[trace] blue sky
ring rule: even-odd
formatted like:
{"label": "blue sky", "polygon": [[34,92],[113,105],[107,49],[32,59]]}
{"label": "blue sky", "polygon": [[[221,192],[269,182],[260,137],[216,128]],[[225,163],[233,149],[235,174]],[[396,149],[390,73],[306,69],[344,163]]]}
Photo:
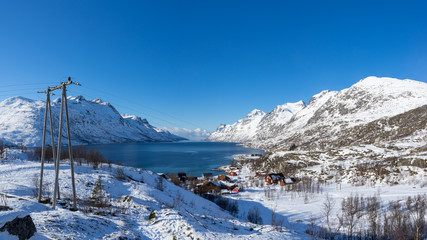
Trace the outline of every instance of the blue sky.
{"label": "blue sky", "polygon": [[121,112],[145,117],[156,126],[201,128],[213,131],[219,123],[231,123],[243,117],[254,108],[269,111],[279,104],[301,100],[308,102],[311,96],[325,89],[338,90],[349,87],[361,79],[371,75],[413,79],[427,83],[427,1],[329,1],[1,1],[0,9],[0,99],[18,95],[36,99],[44,99],[37,91],[66,80],[69,75],[83,87],[69,87],[70,95],[82,95],[89,99],[100,98],[113,104]]}

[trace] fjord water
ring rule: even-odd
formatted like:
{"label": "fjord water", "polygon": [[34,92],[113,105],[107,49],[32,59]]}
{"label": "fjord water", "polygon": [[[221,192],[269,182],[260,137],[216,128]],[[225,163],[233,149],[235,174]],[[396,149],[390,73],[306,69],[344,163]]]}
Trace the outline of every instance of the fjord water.
{"label": "fjord water", "polygon": [[196,176],[201,176],[201,174],[223,165],[227,165],[231,163],[233,155],[242,154],[263,153],[262,151],[254,149],[248,149],[234,143],[212,142],[196,142],[184,141],[182,142],[160,142],[138,143],[107,144],[103,145],[89,145],[88,148],[95,149],[99,151],[108,159],[114,162],[118,162],[125,166],[128,166],[147,169],[159,173],[169,173],[186,172],[188,176],[190,174]]}

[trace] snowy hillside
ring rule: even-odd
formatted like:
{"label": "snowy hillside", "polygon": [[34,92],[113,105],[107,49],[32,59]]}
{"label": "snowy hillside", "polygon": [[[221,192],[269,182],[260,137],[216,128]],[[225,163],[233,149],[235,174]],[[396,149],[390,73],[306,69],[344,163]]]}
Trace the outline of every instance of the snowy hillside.
{"label": "snowy hillside", "polygon": [[255,109],[244,118],[239,120],[235,123],[233,125],[229,125],[221,124],[214,133],[211,134],[207,140],[212,141],[237,142],[243,142],[250,141],[256,134],[258,130],[258,126],[261,121],[266,114],[262,110]]}
{"label": "snowy hillside", "polygon": [[[222,127],[212,134],[209,139],[213,141],[232,141],[243,142],[252,147],[273,150],[287,149],[292,145],[320,148],[324,148],[326,145],[318,144],[320,140],[330,143],[340,138],[345,131],[346,136],[357,135],[358,129],[376,120],[390,118],[420,107],[427,104],[427,83],[410,80],[401,80],[390,78],[369,77],[364,79],[347,89],[339,91],[325,91],[313,96],[309,103],[304,107],[298,108],[281,121],[275,119],[267,120],[265,124],[257,127],[256,134],[248,131],[246,135],[228,126],[228,131],[224,131],[227,127]],[[380,131],[375,131],[376,137],[383,140]],[[417,129],[413,129],[412,132],[425,129],[425,126],[421,126]],[[264,118],[274,113],[275,109]],[[351,142],[358,142],[356,138]],[[240,121],[230,126],[235,126]],[[400,126],[392,126],[398,128]]]}
{"label": "snowy hillside", "polygon": [[[90,144],[112,143],[142,141],[172,141],[183,140],[183,138],[173,135],[166,131],[157,129],[152,126],[144,119],[134,116],[126,116],[122,117],[118,111],[109,103],[103,102],[99,99],[93,100],[86,100],[81,96],[76,97],[68,97],[69,116],[71,125],[71,133],[74,144]],[[45,101],[36,101],[21,97],[13,97],[7,99],[0,103],[0,138],[7,144],[14,144],[18,145],[23,144],[27,146],[41,146],[45,105]],[[54,135],[57,136],[59,121],[60,99],[52,100],[52,112],[54,131]],[[50,130],[48,126],[47,130],[48,134],[47,139],[50,139]],[[66,128],[64,127],[62,135],[66,137]]]}
{"label": "snowy hillside", "polygon": [[266,114],[260,110],[255,109],[244,118],[231,125],[220,124],[215,132],[210,135],[207,140],[211,141],[234,142],[247,142],[253,140],[256,135],[260,135],[262,136],[265,131],[277,131],[277,129],[290,120],[295,113],[300,111],[305,106],[303,102],[301,101],[294,103],[286,103],[278,106],[270,112]]}
{"label": "snowy hillside", "polygon": [[[175,185],[154,173],[140,169],[104,164],[95,169],[88,165],[75,166],[78,203],[78,212],[71,211],[71,187],[70,166],[65,159],[60,166],[60,186],[62,198],[54,211],[49,203],[38,203],[36,199],[40,161],[27,161],[25,154],[18,150],[9,150],[8,159],[0,159],[0,213],[0,227],[17,217],[32,216],[37,232],[33,239],[309,239],[329,239],[326,229],[330,223],[335,239],[351,239],[361,236],[367,239],[380,239],[371,236],[381,236],[385,239],[390,239],[404,227],[402,239],[414,239],[415,223],[425,224],[427,175],[423,168],[402,162],[395,168],[397,157],[410,160],[427,158],[427,148],[414,155],[405,150],[392,150],[370,146],[363,146],[320,152],[288,151],[278,152],[263,159],[254,159],[248,164],[244,160],[234,171],[238,176],[229,176],[231,180],[241,185],[241,192],[224,194],[223,198],[236,203],[238,211],[233,215],[222,209],[216,204]],[[286,176],[297,176],[301,181],[283,186],[278,184],[266,185],[263,176],[256,175],[255,169],[262,166],[259,170],[278,169],[271,164],[279,157],[298,166],[296,173],[293,168],[286,167]],[[52,162],[45,165],[43,199],[52,197],[54,173]],[[92,202],[98,180],[101,184],[100,199],[104,207],[94,207]],[[18,239],[5,232],[0,232],[0,239],[11,240]],[[249,222],[250,212],[256,210],[257,224]],[[374,162],[390,162],[390,165],[377,167]],[[329,220],[326,215],[328,199],[330,204]],[[426,227],[424,231],[419,233],[423,240],[427,234]],[[405,221],[398,220],[402,217],[409,216]],[[420,160],[416,165],[424,164]],[[266,164],[258,165],[259,161]],[[422,208],[415,206],[422,204]]]}
{"label": "snowy hillside", "polygon": [[[13,150],[9,152],[9,160],[0,160],[0,206],[9,206],[12,210],[0,210],[0,227],[17,217],[31,216],[38,232],[32,239],[209,239],[303,239],[306,234],[302,233],[297,234],[291,230],[276,232],[272,226],[252,224],[243,219],[234,216],[223,210],[214,203],[177,186],[154,173],[140,169],[103,165],[97,170],[87,165],[75,166],[76,176],[76,186],[78,198],[78,212],[70,211],[71,195],[70,165],[66,162],[61,163],[60,176],[60,186],[62,198],[55,210],[51,208],[51,204],[38,203],[35,196],[36,190],[37,177],[40,172],[40,162],[19,159],[26,157],[16,155]],[[51,197],[54,174],[54,164],[45,164],[44,198]],[[106,207],[89,207],[96,183],[99,178],[101,182],[101,198]],[[18,239],[5,232],[0,232],[0,239]],[[122,173],[120,180],[118,172]],[[242,211],[243,216],[247,212]]]}

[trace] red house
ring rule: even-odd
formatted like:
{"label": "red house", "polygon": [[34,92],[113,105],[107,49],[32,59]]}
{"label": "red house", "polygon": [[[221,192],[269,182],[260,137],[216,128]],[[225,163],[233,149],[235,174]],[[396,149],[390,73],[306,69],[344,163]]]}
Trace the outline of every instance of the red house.
{"label": "red house", "polygon": [[268,184],[276,184],[282,179],[284,179],[284,177],[282,173],[270,173],[272,174],[268,174],[265,178],[265,182]]}
{"label": "red house", "polygon": [[224,174],[220,175],[217,177],[218,182],[219,181],[230,181],[231,179]]}
{"label": "red house", "polygon": [[237,176],[237,173],[236,172],[232,172],[228,175],[233,176]]}

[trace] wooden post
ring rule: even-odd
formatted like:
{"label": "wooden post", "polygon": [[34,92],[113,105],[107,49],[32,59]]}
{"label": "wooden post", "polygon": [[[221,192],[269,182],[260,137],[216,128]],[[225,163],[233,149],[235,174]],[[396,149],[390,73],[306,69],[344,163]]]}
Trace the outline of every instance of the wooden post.
{"label": "wooden post", "polygon": [[57,189],[59,189],[59,185],[58,181],[59,175],[59,167],[61,148],[62,126],[63,128],[63,113],[64,99],[64,95],[63,93],[61,98],[60,117],[59,124],[58,139],[57,156],[56,160],[55,171],[55,182],[53,200],[53,209],[55,209],[57,200]]}
{"label": "wooden post", "polygon": [[45,145],[46,133],[47,117],[49,100],[49,96],[50,94],[48,90],[47,93],[45,110],[44,121],[43,134],[42,143],[41,162],[41,169],[39,186],[38,193],[38,201],[41,202],[42,194],[43,175],[44,166],[45,152]]}
{"label": "wooden post", "polygon": [[[56,153],[54,139],[53,127],[52,114],[50,100],[50,94],[49,97],[49,106],[48,104],[49,111],[50,129],[51,136],[52,148],[52,157],[54,164],[56,170]],[[59,185],[57,191],[58,196],[57,196],[59,200],[60,198],[60,196]]]}
{"label": "wooden post", "polygon": [[70,126],[68,113],[68,109],[66,93],[66,85],[63,86],[63,90],[65,109],[65,113],[67,126],[68,144],[68,148],[70,164],[71,174],[72,181],[73,201],[73,208],[70,210],[77,210],[76,195],[75,183],[74,172],[74,166],[72,152],[71,136],[70,131]]}

